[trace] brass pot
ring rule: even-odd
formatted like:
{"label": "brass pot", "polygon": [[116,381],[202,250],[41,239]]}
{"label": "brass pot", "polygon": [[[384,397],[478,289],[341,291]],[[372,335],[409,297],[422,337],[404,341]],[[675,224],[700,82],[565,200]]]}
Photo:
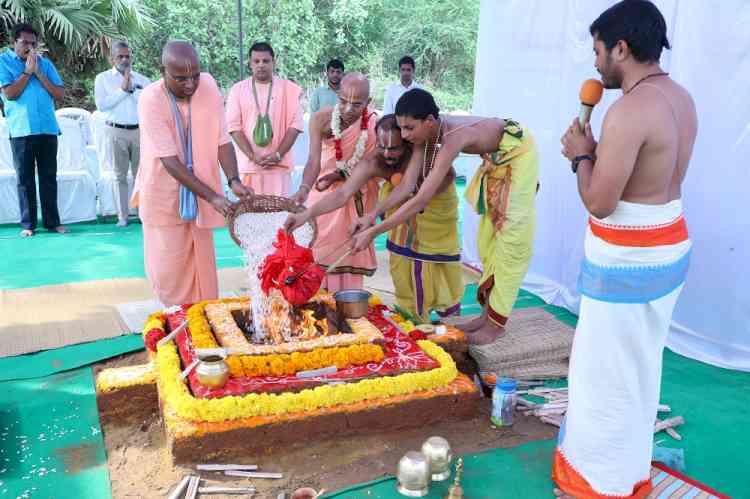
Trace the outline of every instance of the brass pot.
{"label": "brass pot", "polygon": [[195,371],[198,381],[203,385],[209,388],[214,389],[223,388],[228,380],[229,376],[229,369],[227,364],[221,356],[213,355],[201,359],[197,365]]}
{"label": "brass pot", "polygon": [[426,458],[422,453],[414,451],[408,451],[401,459],[398,464],[397,475],[397,491],[401,494],[408,497],[422,497],[428,494],[428,490],[430,479],[430,467]]}
{"label": "brass pot", "polygon": [[432,481],[442,481],[448,479],[451,473],[451,468],[452,452],[449,444],[447,440],[438,436],[432,436],[423,443],[421,450],[429,462]]}
{"label": "brass pot", "polygon": [[359,289],[348,289],[339,291],[334,294],[337,310],[341,317],[345,319],[357,319],[366,315],[368,310],[368,305],[371,294],[367,291]]}

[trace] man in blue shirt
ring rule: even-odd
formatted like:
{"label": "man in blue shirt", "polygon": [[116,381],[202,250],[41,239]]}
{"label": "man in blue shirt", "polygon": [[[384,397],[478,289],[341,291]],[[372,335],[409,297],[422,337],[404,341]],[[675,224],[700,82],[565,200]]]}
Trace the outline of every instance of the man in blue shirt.
{"label": "man in blue shirt", "polygon": [[327,84],[316,89],[311,96],[310,105],[311,114],[316,112],[325,107],[334,107],[338,102],[338,93],[340,89],[341,80],[344,74],[344,64],[338,59],[331,59],[328,63],[326,68]]}
{"label": "man in blue shirt", "polygon": [[66,233],[66,229],[61,226],[57,204],[57,150],[60,131],[55,115],[55,101],[63,98],[64,92],[63,83],[52,62],[38,54],[36,50],[38,33],[30,24],[21,23],[13,27],[13,47],[0,54],[0,84],[10,138],[14,164],[18,179],[18,193],[21,216],[22,237],[33,236],[37,223],[37,211],[35,166],[39,173],[39,188],[41,201],[43,226],[50,231]]}

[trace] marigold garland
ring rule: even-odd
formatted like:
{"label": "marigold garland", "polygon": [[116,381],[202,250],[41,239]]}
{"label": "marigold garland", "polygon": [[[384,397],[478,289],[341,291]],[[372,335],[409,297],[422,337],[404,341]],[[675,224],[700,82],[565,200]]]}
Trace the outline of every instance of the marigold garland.
{"label": "marigold garland", "polygon": [[179,417],[193,421],[218,422],[256,416],[267,416],[316,410],[321,408],[391,397],[421,391],[428,391],[450,384],[458,374],[455,363],[449,355],[434,343],[424,340],[417,343],[427,355],[439,361],[440,367],[429,371],[403,374],[396,376],[368,379],[354,383],[331,386],[322,386],[296,393],[270,394],[250,394],[242,396],[229,396],[218,399],[196,399],[190,393],[186,385],[179,377],[181,368],[176,346],[170,343],[160,348],[157,353],[160,386],[165,399]]}
{"label": "marigold garland", "polygon": [[308,370],[335,365],[340,369],[356,365],[382,361],[384,357],[383,349],[378,345],[367,344],[343,347],[323,348],[307,352],[295,352],[291,354],[279,354],[259,356],[230,356],[226,359],[232,377],[280,376],[289,375]]}
{"label": "marigold garland", "polygon": [[150,352],[156,352],[156,343],[161,339],[166,336],[165,328],[166,320],[166,316],[162,311],[151,314],[147,319],[142,330],[144,338],[144,343]]}
{"label": "marigold garland", "polygon": [[147,385],[155,383],[157,372],[156,366],[150,362],[147,364],[104,369],[96,376],[96,388],[98,392],[104,393],[138,385]]}
{"label": "marigold garland", "polygon": [[[295,374],[296,372],[335,365],[341,369],[354,365],[359,365],[371,362],[380,362],[384,357],[384,353],[380,345],[368,344],[341,347],[322,348],[307,352],[296,352],[288,354],[228,356],[226,360],[232,377],[278,376]],[[201,302],[192,306],[187,312],[187,317],[193,348],[215,348],[219,347],[204,312],[205,306],[210,303],[230,300],[214,300]]]}
{"label": "marigold garland", "polygon": [[[397,313],[393,313],[395,314],[390,315],[390,318],[399,325],[404,332],[410,333],[416,329],[415,324],[410,320],[405,319],[403,316]],[[417,339],[423,339],[421,338],[414,338]]]}

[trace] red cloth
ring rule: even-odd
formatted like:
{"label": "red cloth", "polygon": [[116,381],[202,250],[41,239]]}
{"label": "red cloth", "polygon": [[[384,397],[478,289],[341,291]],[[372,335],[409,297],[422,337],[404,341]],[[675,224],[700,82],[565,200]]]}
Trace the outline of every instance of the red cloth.
{"label": "red cloth", "polygon": [[[307,379],[299,378],[295,375],[248,377],[230,377],[226,385],[220,389],[212,389],[201,385],[194,370],[189,374],[189,384],[195,398],[215,398],[227,396],[239,396],[251,393],[272,393],[295,392],[322,384],[324,379],[348,380],[352,382],[361,379],[373,377],[393,376],[409,372],[427,371],[440,367],[439,363],[423,351],[412,337],[399,330],[383,317],[383,311],[388,310],[384,305],[375,305],[368,308],[367,319],[384,334],[383,348],[385,356],[381,362],[352,366],[339,370],[335,373]],[[192,342],[191,333],[189,327],[179,333],[175,338],[183,366],[189,365],[195,358],[195,351]],[[184,305],[178,312],[166,315],[170,329],[178,327],[185,319],[190,305]]]}
{"label": "red cloth", "polygon": [[162,329],[154,328],[146,333],[144,340],[145,346],[152,352],[157,352],[157,344],[160,340],[166,336],[165,332]]}
{"label": "red cloth", "polygon": [[[272,288],[280,289],[285,299],[291,304],[300,305],[309,301],[319,291],[325,272],[314,261],[312,250],[301,246],[296,243],[293,235],[281,229],[277,232],[277,239],[273,245],[277,250],[265,258],[259,271],[262,291],[267,295]],[[289,285],[285,284],[285,278],[297,275],[300,271],[305,271]]]}

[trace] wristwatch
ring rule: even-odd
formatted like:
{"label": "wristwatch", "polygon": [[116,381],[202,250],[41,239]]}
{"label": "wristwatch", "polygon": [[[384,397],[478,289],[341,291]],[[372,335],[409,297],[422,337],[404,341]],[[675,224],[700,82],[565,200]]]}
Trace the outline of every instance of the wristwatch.
{"label": "wristwatch", "polygon": [[587,154],[585,155],[581,155],[574,157],[573,161],[571,163],[571,168],[573,173],[576,173],[578,168],[579,163],[584,160],[589,160],[593,162],[593,158],[591,155]]}
{"label": "wristwatch", "polygon": [[241,184],[241,180],[239,176],[233,176],[227,179],[227,184],[230,189],[231,189],[231,185],[234,180],[239,181]]}

